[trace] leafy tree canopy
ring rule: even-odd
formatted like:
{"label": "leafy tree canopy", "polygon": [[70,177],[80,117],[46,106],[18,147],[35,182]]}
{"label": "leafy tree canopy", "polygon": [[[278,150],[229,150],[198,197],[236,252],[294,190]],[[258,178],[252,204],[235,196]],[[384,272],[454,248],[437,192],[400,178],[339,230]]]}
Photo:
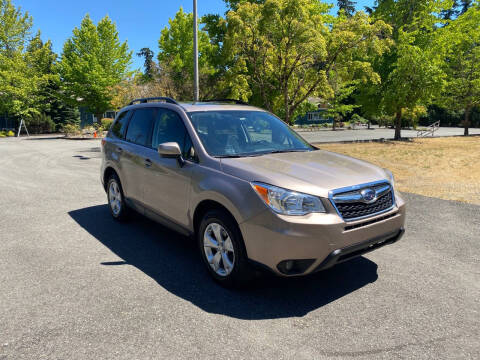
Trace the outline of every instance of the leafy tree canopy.
{"label": "leafy tree canopy", "polygon": [[111,88],[129,76],[129,66],[131,62],[132,53],[128,48],[127,42],[120,42],[115,24],[106,16],[96,26],[86,14],[79,28],[74,28],[72,37],[65,42],[59,66],[63,90],[68,101],[79,106],[84,106],[99,118],[106,111],[112,108],[112,99]]}
{"label": "leafy tree canopy", "polygon": [[331,70],[339,71],[343,68],[349,68],[350,74],[363,79],[372,78],[374,82],[378,77],[374,72],[366,59],[368,54],[381,54],[388,48],[390,27],[380,20],[374,23],[363,13],[358,13],[350,18],[343,17],[335,18],[329,15],[330,5],[313,0],[268,0],[263,4],[244,2],[240,3],[236,11],[230,11],[227,15],[228,28],[225,44],[226,50],[233,62],[224,80],[224,86],[230,89],[232,97],[238,97],[246,100],[250,98],[256,103],[278,114],[288,122],[293,122],[292,116],[298,107],[310,96],[331,97],[332,89],[328,79]]}
{"label": "leafy tree canopy", "polygon": [[[191,99],[193,95],[193,76],[194,72],[193,65],[193,14],[184,12],[181,7],[173,19],[169,19],[169,26],[165,27],[161,32],[161,36],[159,40],[159,50],[158,59],[161,66],[161,71],[168,72],[178,91],[178,95],[180,99],[187,100]],[[199,29],[198,36],[199,62],[200,76],[200,84],[204,85],[210,76],[214,74],[215,70],[212,65],[214,55],[218,54],[218,45],[212,44],[206,31]],[[200,86],[201,98],[208,95],[204,92],[209,88]]]}
{"label": "leafy tree canopy", "polygon": [[446,61],[442,63],[446,75],[444,91],[440,99],[441,102],[451,109],[464,111],[465,117],[463,123],[465,130],[465,134],[468,134],[468,128],[470,125],[470,115],[474,106],[480,106],[480,4],[478,1],[476,4],[461,15],[447,26],[439,30],[439,34],[435,48],[439,51],[443,50]]}
{"label": "leafy tree canopy", "polygon": [[33,21],[32,17],[27,12],[23,13],[20,7],[16,8],[12,3],[11,0],[0,0],[0,51],[5,52],[22,51],[32,27]]}

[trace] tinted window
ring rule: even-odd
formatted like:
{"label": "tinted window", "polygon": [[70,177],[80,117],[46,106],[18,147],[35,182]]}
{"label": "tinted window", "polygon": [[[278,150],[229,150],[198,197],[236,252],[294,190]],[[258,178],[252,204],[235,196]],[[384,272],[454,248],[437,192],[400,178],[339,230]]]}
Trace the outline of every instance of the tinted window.
{"label": "tinted window", "polygon": [[178,143],[184,158],[188,159],[191,158],[191,152],[192,144],[190,138],[182,120],[175,112],[164,109],[157,109],[156,119],[153,131],[152,146],[155,150],[159,144],[170,142],[174,142]]}
{"label": "tinted window", "polygon": [[126,140],[133,143],[144,146],[149,146],[149,142],[153,119],[153,114],[154,112],[152,108],[147,108],[143,109],[139,109],[135,111],[129,123],[126,136]]}
{"label": "tinted window", "polygon": [[268,113],[260,111],[210,111],[206,112],[195,112],[189,113],[193,125],[206,150],[210,155],[223,157],[234,156],[243,156],[258,155],[275,152],[312,151],[312,147],[278,118]]}
{"label": "tinted window", "polygon": [[126,125],[128,123],[128,119],[131,112],[129,111],[123,111],[118,117],[111,129],[111,131],[113,135],[121,139],[124,137]]}

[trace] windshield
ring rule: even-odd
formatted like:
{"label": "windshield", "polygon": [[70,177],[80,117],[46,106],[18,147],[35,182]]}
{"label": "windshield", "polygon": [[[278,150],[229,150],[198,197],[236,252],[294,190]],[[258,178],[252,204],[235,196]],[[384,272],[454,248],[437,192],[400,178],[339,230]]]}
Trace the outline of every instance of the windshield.
{"label": "windshield", "polygon": [[231,157],[258,156],[264,154],[279,152],[310,151],[315,149],[293,131],[283,122],[274,116],[266,112],[260,111],[203,111],[199,112],[192,112],[188,114],[194,127],[206,150],[211,156],[220,157]]}

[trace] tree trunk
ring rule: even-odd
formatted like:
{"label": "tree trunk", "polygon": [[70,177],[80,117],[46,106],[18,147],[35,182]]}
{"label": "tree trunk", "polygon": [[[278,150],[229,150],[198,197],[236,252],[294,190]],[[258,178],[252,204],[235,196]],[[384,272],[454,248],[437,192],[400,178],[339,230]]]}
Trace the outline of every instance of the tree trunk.
{"label": "tree trunk", "polygon": [[465,110],[464,121],[464,136],[468,136],[469,134],[470,119],[471,107],[467,107]]}
{"label": "tree trunk", "polygon": [[397,140],[401,140],[401,126],[402,110],[403,109],[399,108],[396,113],[395,116],[395,134],[394,139]]}
{"label": "tree trunk", "polygon": [[103,116],[103,113],[96,113],[95,116],[97,120],[97,123],[100,124]]}
{"label": "tree trunk", "polygon": [[370,129],[371,125],[371,121],[369,119],[368,122],[368,127],[366,128]]}
{"label": "tree trunk", "polygon": [[285,122],[290,125],[293,125],[289,122],[291,121],[290,116],[290,112],[288,100],[288,88],[285,84],[284,89],[284,94],[285,112]]}
{"label": "tree trunk", "polygon": [[335,131],[336,129],[336,121],[337,123],[336,117],[333,117],[333,122],[332,131]]}

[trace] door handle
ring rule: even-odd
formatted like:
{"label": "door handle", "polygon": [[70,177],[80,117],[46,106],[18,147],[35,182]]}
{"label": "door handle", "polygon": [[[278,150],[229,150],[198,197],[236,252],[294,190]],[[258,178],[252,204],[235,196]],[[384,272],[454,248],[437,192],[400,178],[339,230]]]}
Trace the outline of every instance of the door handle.
{"label": "door handle", "polygon": [[145,158],[145,163],[144,163],[146,167],[150,167],[152,165],[152,161],[151,160],[147,158],[146,160]]}
{"label": "door handle", "polygon": [[116,151],[120,153],[124,152],[122,151],[124,150],[120,147],[117,147]]}

